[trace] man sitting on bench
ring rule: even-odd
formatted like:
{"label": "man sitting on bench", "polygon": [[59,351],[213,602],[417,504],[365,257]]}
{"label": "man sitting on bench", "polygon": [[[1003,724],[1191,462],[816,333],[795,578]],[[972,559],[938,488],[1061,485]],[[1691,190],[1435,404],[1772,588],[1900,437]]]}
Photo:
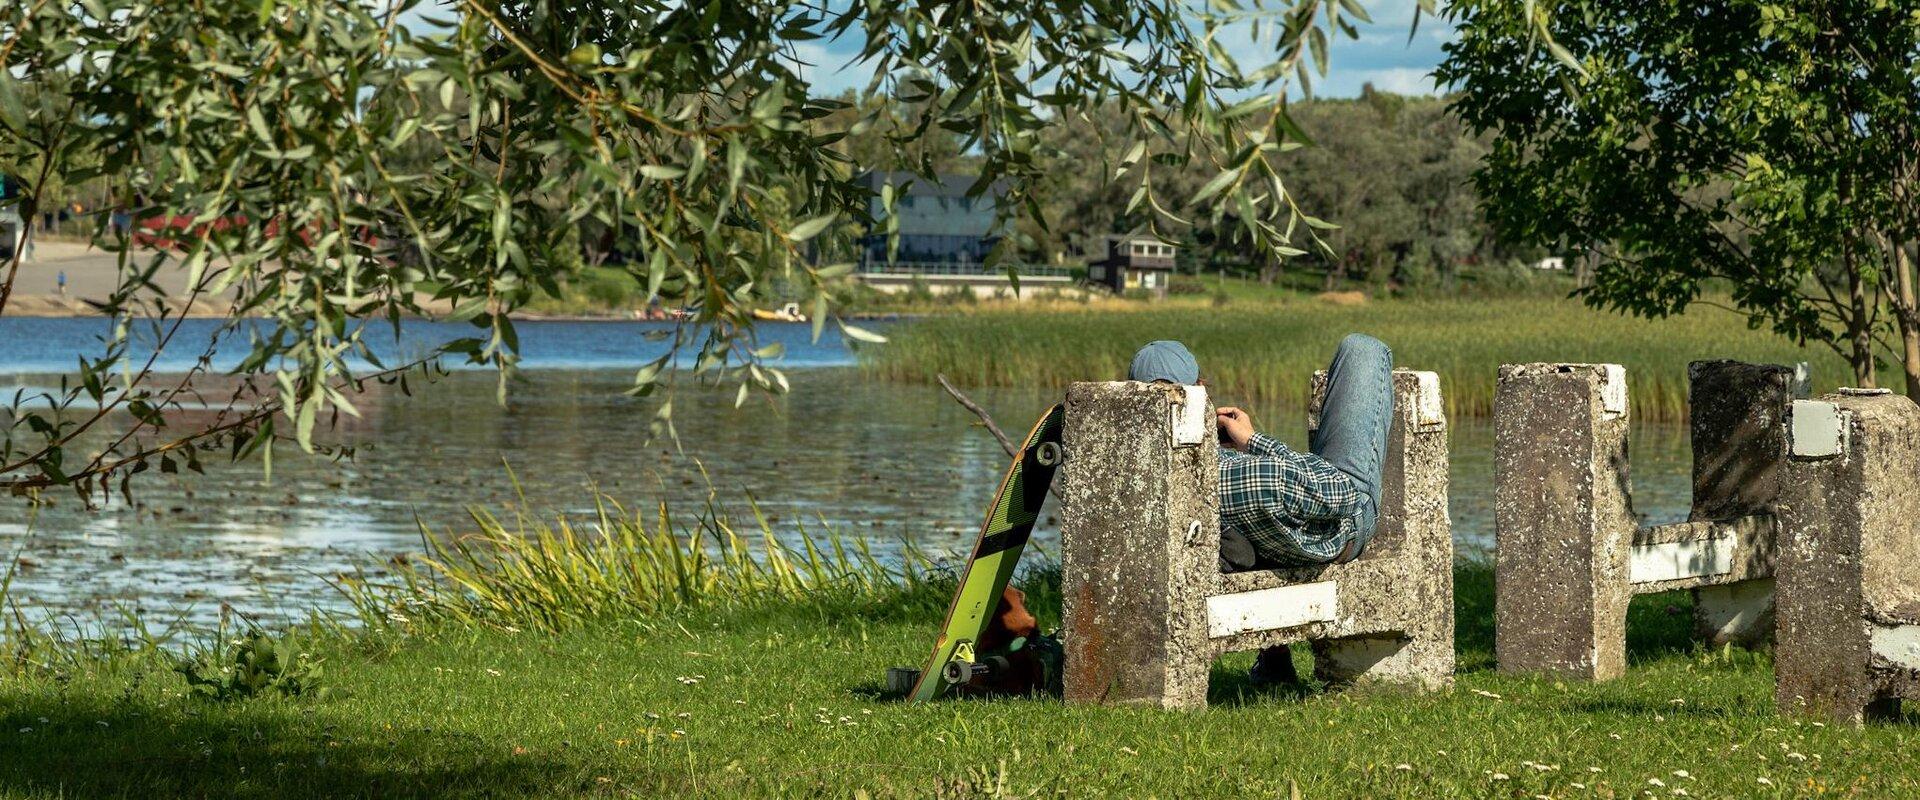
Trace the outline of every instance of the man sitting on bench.
{"label": "man sitting on bench", "polygon": [[[1317,429],[1310,434],[1309,453],[1298,452],[1254,429],[1249,413],[1237,407],[1217,408],[1221,452],[1219,462],[1222,571],[1347,562],[1359,556],[1376,530],[1384,461],[1393,414],[1392,355],[1387,345],[1367,335],[1351,334],[1341,342],[1328,368],[1327,388]],[[1129,380],[1203,385],[1195,357],[1179,342],[1164,340],[1149,343],[1135,354],[1129,369]],[[1262,651],[1251,676],[1256,684],[1297,680],[1288,648],[1278,647]]]}

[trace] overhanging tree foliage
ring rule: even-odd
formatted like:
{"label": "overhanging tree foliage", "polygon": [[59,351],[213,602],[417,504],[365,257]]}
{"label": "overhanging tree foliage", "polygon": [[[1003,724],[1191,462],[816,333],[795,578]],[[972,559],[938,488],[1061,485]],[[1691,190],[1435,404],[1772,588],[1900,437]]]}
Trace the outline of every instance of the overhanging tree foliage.
{"label": "overhanging tree foliage", "polygon": [[[478,332],[445,350],[509,370],[517,345],[509,312],[539,292],[552,291],[580,261],[566,232],[584,225],[615,239],[654,298],[698,312],[671,340],[706,375],[750,389],[786,386],[751,327],[756,285],[774,278],[809,285],[816,325],[829,317],[836,278],[849,268],[807,264],[803,246],[841,220],[868,221],[855,167],[834,144],[848,132],[827,122],[847,104],[815,96],[810,83],[838,65],[809,63],[813,45],[828,38],[860,43],[854,70],[870,78],[863,94],[892,98],[913,114],[889,141],[900,166],[931,173],[915,143],[935,131],[955,136],[980,167],[981,186],[1005,180],[1007,220],[1039,218],[1043,168],[1038,133],[1059,119],[1118,109],[1119,135],[1137,143],[1116,166],[1154,227],[1185,224],[1178,210],[1196,201],[1234,217],[1248,246],[1280,255],[1299,253],[1320,224],[1295,206],[1270,155],[1295,136],[1284,99],[1326,65],[1327,42],[1367,19],[1355,0],[1286,0],[1272,4],[1119,0],[797,3],[766,0],[573,2],[272,0],[147,3],[128,0],[29,0],[0,7],[0,168],[27,178],[26,215],[50,185],[106,181],[137,219],[193,218],[178,251],[122,251],[122,286],[101,308],[118,321],[116,338],[61,392],[1,409],[0,484],[22,491],[70,483],[85,495],[150,466],[197,465],[196,451],[267,452],[283,436],[313,450],[315,425],[351,406],[357,381],[401,379],[418,364],[380,364],[365,342],[402,319],[444,306]],[[245,338],[252,346],[224,410],[187,428],[168,425],[185,400],[201,401],[200,370],[163,379],[126,358],[127,331],[142,325],[171,347],[215,345],[172,341],[189,300],[222,292],[265,326],[227,324],[215,338]],[[1157,170],[1205,163],[1214,175],[1190,197],[1163,197]],[[638,373],[633,391],[647,394],[679,373],[672,353]],[[1220,40],[1229,26],[1272,57],[1238,65]],[[120,410],[134,420],[85,450],[74,445]],[[169,269],[188,275],[186,297],[159,292],[151,279]],[[0,315],[19,265],[18,255],[0,274]],[[670,425],[671,400],[661,403],[659,424]]]}
{"label": "overhanging tree foliage", "polygon": [[[1670,4],[1582,0],[1546,5],[1464,0],[1447,10],[1460,32],[1437,76],[1461,93],[1454,108],[1470,125],[1498,136],[1476,179],[1489,219],[1510,238],[1594,254],[1599,261],[1594,283],[1583,295],[1590,304],[1648,316],[1681,313],[1723,281],[1738,311],[1790,338],[1828,345],[1849,359],[1859,385],[1876,385],[1875,358],[1891,351],[1905,367],[1908,394],[1920,398],[1920,313],[1915,300],[1914,252],[1920,240],[1920,8],[1878,0],[1790,3],[1739,0]],[[1543,22],[1557,42],[1582,55],[1578,68],[1537,56],[1532,45]]]}

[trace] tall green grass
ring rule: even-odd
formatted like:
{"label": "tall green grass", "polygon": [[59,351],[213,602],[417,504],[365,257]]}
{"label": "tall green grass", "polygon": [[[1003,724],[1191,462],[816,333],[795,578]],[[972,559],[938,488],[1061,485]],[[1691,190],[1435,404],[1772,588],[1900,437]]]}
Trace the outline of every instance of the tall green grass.
{"label": "tall green grass", "polygon": [[676,519],[663,502],[649,511],[631,511],[603,496],[586,528],[561,515],[550,519],[517,510],[509,523],[482,509],[471,510],[476,531],[458,535],[435,535],[423,529],[424,555],[396,560],[377,575],[363,570],[337,583],[368,629],[422,630],[445,626],[564,630],[595,619],[615,616],[661,618],[688,608],[827,601],[938,605],[952,586],[952,577],[909,543],[894,560],[876,557],[865,540],[834,535],[798,536],[798,543],[785,542],[751,503],[752,524],[743,528],[712,502],[690,520]]}
{"label": "tall green grass", "polygon": [[878,378],[929,382],[940,372],[965,385],[1032,386],[1057,390],[1074,381],[1120,379],[1135,348],[1153,339],[1183,340],[1198,357],[1203,375],[1222,401],[1304,406],[1310,373],[1323,367],[1344,334],[1365,331],[1392,346],[1398,366],[1440,373],[1449,414],[1477,416],[1491,413],[1498,366],[1506,362],[1600,362],[1626,365],[1634,415],[1645,420],[1684,420],[1689,361],[1725,358],[1767,363],[1811,362],[1816,391],[1843,384],[1851,377],[1843,361],[1827,350],[1800,347],[1766,331],[1749,329],[1743,317],[1710,308],[1664,320],[1644,320],[1588,309],[1569,299],[1537,297],[1377,301],[1344,307],[1312,298],[1281,298],[1263,304],[1170,304],[1156,308],[1049,307],[1044,310],[996,309],[919,320],[893,329],[888,345],[865,349],[863,367]]}

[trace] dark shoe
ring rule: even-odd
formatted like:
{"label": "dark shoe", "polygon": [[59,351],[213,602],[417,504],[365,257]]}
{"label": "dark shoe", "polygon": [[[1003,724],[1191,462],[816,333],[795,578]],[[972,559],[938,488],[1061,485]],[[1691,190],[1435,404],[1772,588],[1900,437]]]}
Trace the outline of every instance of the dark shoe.
{"label": "dark shoe", "polygon": [[1256,687],[1263,687],[1286,684],[1296,684],[1300,681],[1290,648],[1284,645],[1266,648],[1259,653],[1249,675],[1250,682]]}

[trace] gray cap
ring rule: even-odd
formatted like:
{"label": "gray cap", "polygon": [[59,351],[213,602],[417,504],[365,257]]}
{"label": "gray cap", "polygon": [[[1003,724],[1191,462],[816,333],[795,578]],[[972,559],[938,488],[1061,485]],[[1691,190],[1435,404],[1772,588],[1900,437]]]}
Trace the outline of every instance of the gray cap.
{"label": "gray cap", "polygon": [[1134,355],[1128,373],[1128,380],[1149,382],[1162,381],[1185,385],[1195,385],[1199,379],[1197,361],[1183,344],[1171,340],[1159,340],[1148,343]]}

